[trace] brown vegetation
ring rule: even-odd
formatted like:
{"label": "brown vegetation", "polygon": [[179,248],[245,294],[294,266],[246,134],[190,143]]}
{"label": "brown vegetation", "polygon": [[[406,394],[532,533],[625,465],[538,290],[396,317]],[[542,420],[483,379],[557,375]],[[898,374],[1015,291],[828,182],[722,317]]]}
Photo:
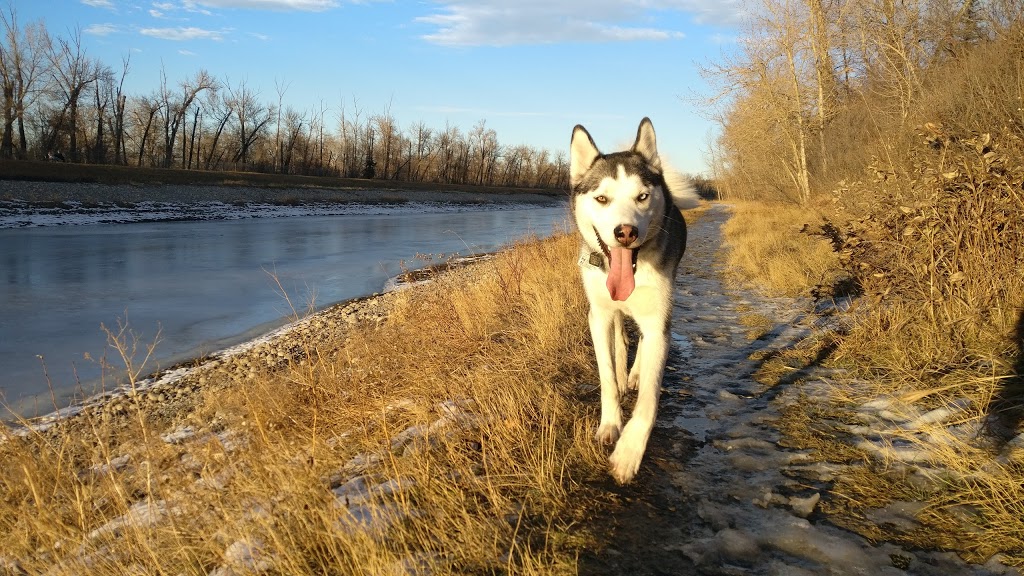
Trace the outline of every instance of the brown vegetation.
{"label": "brown vegetation", "polygon": [[[1024,529],[1020,507],[1024,459],[1011,441],[1022,433],[1024,333],[1024,58],[1024,27],[1020,3],[845,1],[826,5],[810,0],[770,8],[740,58],[717,71],[725,78],[741,79],[726,110],[715,170],[724,196],[789,203],[813,232],[827,237],[838,253],[847,291],[861,294],[829,361],[849,371],[834,392],[839,404],[829,409],[841,415],[878,398],[918,411],[944,408],[958,415],[954,425],[932,424],[926,433],[887,431],[896,441],[912,444],[928,443],[933,464],[946,470],[940,481],[923,487],[910,477],[916,466],[864,453],[864,472],[847,474],[835,484],[831,510],[847,518],[843,522],[873,538],[900,538],[864,519],[865,510],[899,499],[925,498],[929,505],[916,518],[931,528],[909,539],[916,544],[954,548],[976,561],[1002,550],[1016,563],[1024,562]],[[836,28],[822,29],[814,24],[815,9],[827,9]],[[833,64],[821,68],[820,42],[826,42]],[[773,267],[762,259],[753,269]],[[845,451],[828,447],[821,456]],[[818,411],[804,421],[821,419]]]}
{"label": "brown vegetation", "polygon": [[918,133],[930,129],[938,139],[988,133],[1017,148],[1024,133],[1024,114],[1020,64],[1024,50],[1024,9],[1018,1],[1002,0],[980,4],[972,1],[894,2],[888,0],[792,1],[759,0],[750,4],[755,15],[734,58],[706,68],[706,76],[721,89],[715,99],[722,130],[712,154],[714,177],[724,198],[791,201],[804,205],[875,173],[887,175],[890,188],[884,192],[911,193],[914,150],[922,145]]}
{"label": "brown vegetation", "polygon": [[576,259],[576,239],[565,236],[515,247],[488,263],[442,276],[436,283],[397,294],[387,316],[326,339],[320,330],[295,357],[276,367],[252,365],[232,386],[209,384],[191,409],[161,417],[131,402],[123,419],[83,415],[48,431],[19,436],[7,429],[0,436],[0,572],[69,574],[204,573],[222,566],[231,573],[333,574],[430,572],[556,574],[571,572],[587,534],[571,527],[583,512],[568,506],[593,478],[604,478],[604,458],[591,440],[596,414],[577,398],[596,377],[585,338],[585,303],[579,283],[565,280]]}

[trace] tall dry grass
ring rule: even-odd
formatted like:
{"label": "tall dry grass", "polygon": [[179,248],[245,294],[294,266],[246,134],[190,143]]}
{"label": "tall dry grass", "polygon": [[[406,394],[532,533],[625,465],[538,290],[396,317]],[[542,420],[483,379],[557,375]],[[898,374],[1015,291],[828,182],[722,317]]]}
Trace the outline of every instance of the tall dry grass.
{"label": "tall dry grass", "polygon": [[[820,258],[818,248],[780,214],[809,215],[796,209],[739,205],[726,230],[732,264],[757,286],[774,287],[776,294],[785,294],[809,278],[845,278],[862,293],[828,362],[846,369],[855,386],[838,379],[832,396],[837,405],[827,408],[851,415],[869,402],[884,398],[910,411],[944,410],[953,415],[921,428],[878,431],[929,456],[929,470],[939,470],[925,488],[908,481],[907,467],[894,459],[863,454],[865,472],[845,474],[833,487],[838,509],[852,518],[851,522],[872,538],[897,537],[876,526],[865,528],[864,512],[894,499],[925,498],[929,505],[918,517],[928,528],[908,540],[909,544],[955,548],[976,562],[1002,551],[1011,563],[1024,563],[1024,490],[1019,479],[1024,473],[1024,450],[1020,449],[1024,423],[1024,248],[1024,145],[1010,133],[976,133],[933,124],[921,129],[904,171],[878,174],[876,180],[843,188],[817,207],[826,221],[821,229],[839,249],[838,258]],[[809,263],[821,261],[825,268],[811,275],[801,271]],[[767,222],[769,230],[755,229],[757,221]],[[807,406],[807,410],[820,414],[821,407]],[[838,443],[843,434],[837,432],[831,442]]]}
{"label": "tall dry grass", "polygon": [[727,262],[735,278],[770,295],[794,296],[807,295],[820,286],[832,286],[842,275],[837,255],[826,237],[819,233],[824,220],[820,213],[788,204],[737,202],[731,204],[732,216],[722,228],[727,248]]}
{"label": "tall dry grass", "polygon": [[[879,366],[896,371],[918,371],[936,375],[965,366],[1006,374],[1020,346],[1012,338],[1024,306],[1024,220],[1020,216],[1024,207],[1024,157],[1020,146],[989,134],[936,135],[933,130],[924,136],[933,145],[919,148],[914,158],[915,171],[910,197],[880,205],[860,215],[836,214],[846,218],[843,257],[868,296],[879,303],[854,336],[858,353],[884,358]],[[895,350],[882,349],[891,343],[886,334],[899,333],[905,342]]]}
{"label": "tall dry grass", "polygon": [[585,325],[585,301],[575,273],[576,240],[563,236],[520,244],[486,264],[442,276],[435,283],[398,294],[388,317],[327,341],[309,340],[301,357],[282,370],[259,369],[257,375],[233,386],[210,386],[191,412],[165,422],[136,407],[136,416],[119,422],[86,416],[44,432],[19,435],[8,429],[0,434],[0,574],[164,574],[235,573],[314,574],[462,573],[573,574],[576,554],[586,538],[571,526],[581,512],[569,504],[591,478],[603,477],[604,457],[591,440],[597,402],[578,397],[581,384],[596,381]]}
{"label": "tall dry grass", "polygon": [[[868,303],[835,355],[837,360],[855,368],[857,376],[873,384],[849,399],[856,404],[877,396],[889,397],[920,410],[943,408],[956,412],[967,403],[955,425],[978,430],[974,435],[952,434],[948,422],[928,428],[928,447],[939,467],[952,472],[940,488],[929,494],[928,521],[952,532],[951,545],[981,560],[998,551],[1008,552],[1014,563],[1024,562],[1024,524],[1019,507],[1024,495],[1019,479],[1024,470],[1024,453],[1017,449],[1015,437],[1024,432],[1024,255],[1024,146],[1011,134],[960,132],[936,124],[924,126],[911,156],[909,175],[901,185],[905,193],[887,204],[877,197],[873,206],[861,199],[857,208],[845,211],[838,201],[835,218],[845,218],[843,256],[847,267],[863,289]],[[919,434],[907,433],[905,441],[920,445]],[[965,506],[976,512],[963,516]],[[885,183],[875,183],[884,192]]]}

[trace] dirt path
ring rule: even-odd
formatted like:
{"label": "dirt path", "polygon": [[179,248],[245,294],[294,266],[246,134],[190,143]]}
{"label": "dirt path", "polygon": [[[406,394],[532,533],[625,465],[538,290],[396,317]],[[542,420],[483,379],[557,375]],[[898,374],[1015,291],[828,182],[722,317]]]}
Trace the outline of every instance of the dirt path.
{"label": "dirt path", "polygon": [[[952,553],[908,550],[886,542],[874,545],[857,535],[834,526],[815,508],[830,480],[843,471],[837,466],[811,462],[808,454],[782,447],[776,425],[784,408],[800,399],[800,384],[779,385],[767,390],[752,377],[764,352],[788,347],[814,331],[813,318],[805,312],[810,303],[787,300],[767,300],[749,292],[725,287],[717,255],[721,242],[721,226],[728,218],[727,207],[715,206],[690,227],[690,242],[678,276],[673,331],[674,346],[667,367],[657,424],[636,483],[620,488],[608,481],[609,510],[593,520],[606,546],[580,557],[580,574],[688,575],[692,574],[815,575],[888,575],[1018,574],[994,561],[985,566],[968,565]],[[739,319],[752,312],[771,319],[773,326],[763,337],[751,341]],[[803,377],[826,375],[826,369],[813,364],[803,369]]]}

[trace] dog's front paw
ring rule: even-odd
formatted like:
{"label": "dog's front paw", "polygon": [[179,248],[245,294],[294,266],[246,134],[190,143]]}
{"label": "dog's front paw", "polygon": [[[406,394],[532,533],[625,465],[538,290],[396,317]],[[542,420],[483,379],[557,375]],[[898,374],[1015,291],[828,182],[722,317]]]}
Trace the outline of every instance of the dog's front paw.
{"label": "dog's front paw", "polygon": [[639,373],[635,372],[631,372],[628,377],[627,384],[628,389],[634,391],[638,390],[639,377]]}
{"label": "dog's front paw", "polygon": [[646,448],[646,442],[635,434],[631,434],[627,426],[609,459],[609,465],[610,473],[619,484],[626,484],[632,481],[637,473]]}
{"label": "dog's front paw", "polygon": [[617,448],[609,458],[609,470],[611,475],[618,484],[626,484],[630,483],[637,473],[642,459],[642,453],[637,454]]}
{"label": "dog's front paw", "polygon": [[600,444],[607,446],[615,444],[619,440],[621,429],[621,425],[612,423],[602,423],[599,427],[595,436],[596,441]]}

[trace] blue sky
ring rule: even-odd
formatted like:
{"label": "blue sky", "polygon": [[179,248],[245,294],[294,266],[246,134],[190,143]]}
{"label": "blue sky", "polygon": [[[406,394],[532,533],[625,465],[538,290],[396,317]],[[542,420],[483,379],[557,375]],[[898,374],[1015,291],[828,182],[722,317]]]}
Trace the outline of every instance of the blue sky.
{"label": "blue sky", "polygon": [[332,128],[343,101],[350,115],[358,105],[365,117],[389,109],[403,128],[422,120],[432,128],[443,129],[446,123],[468,130],[481,119],[497,132],[501,144],[524,144],[567,152],[572,127],[579,122],[588,128],[602,150],[610,151],[630,143],[642,116],[652,117],[662,155],[680,170],[693,173],[705,171],[704,151],[714,127],[691,98],[705,90],[697,66],[718,60],[730,47],[741,18],[741,0],[438,0],[434,1],[258,0],[11,0],[22,24],[43,18],[51,35],[68,35],[79,28],[86,51],[119,72],[123,57],[130,55],[130,71],[125,84],[130,94],[150,94],[158,88],[162,68],[173,85],[203,69],[219,79],[258,88],[264,102],[277,103],[277,84],[286,85],[285,103],[303,112],[324,106]]}

